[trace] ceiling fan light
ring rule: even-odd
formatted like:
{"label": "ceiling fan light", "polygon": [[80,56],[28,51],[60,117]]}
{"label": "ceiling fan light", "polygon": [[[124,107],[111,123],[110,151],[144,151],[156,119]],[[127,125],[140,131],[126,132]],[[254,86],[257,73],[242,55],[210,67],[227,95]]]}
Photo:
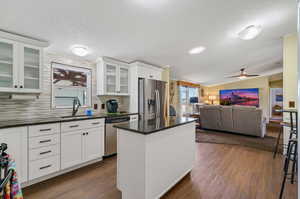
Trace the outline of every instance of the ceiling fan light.
{"label": "ceiling fan light", "polygon": [[247,76],[244,75],[237,77],[241,80],[243,80],[247,78]]}
{"label": "ceiling fan light", "polygon": [[248,26],[242,30],[242,31],[238,33],[238,37],[243,40],[249,40],[253,39],[258,36],[261,32],[262,28],[260,25],[251,25],[249,26]]}

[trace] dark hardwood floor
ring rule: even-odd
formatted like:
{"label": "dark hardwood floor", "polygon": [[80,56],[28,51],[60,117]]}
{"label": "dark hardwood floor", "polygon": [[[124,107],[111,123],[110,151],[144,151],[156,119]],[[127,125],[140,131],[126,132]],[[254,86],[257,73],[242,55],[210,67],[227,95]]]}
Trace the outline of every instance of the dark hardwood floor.
{"label": "dark hardwood floor", "polygon": [[[197,145],[197,152],[196,163],[194,168],[190,175],[188,175],[181,181],[162,198],[167,199],[277,199],[278,197],[282,176],[282,158],[280,155],[273,161],[272,153],[251,148],[236,146],[217,144],[211,144],[201,143]],[[116,158],[114,157],[104,161],[66,174],[32,186],[24,189],[24,199],[121,199],[121,194],[116,187]],[[297,199],[297,185],[290,185],[288,182],[285,194],[285,199]]]}

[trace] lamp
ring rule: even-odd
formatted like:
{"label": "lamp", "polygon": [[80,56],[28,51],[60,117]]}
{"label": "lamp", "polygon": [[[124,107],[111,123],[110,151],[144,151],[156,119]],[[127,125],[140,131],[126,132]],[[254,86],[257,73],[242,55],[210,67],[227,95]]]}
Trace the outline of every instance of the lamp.
{"label": "lamp", "polygon": [[211,102],[211,104],[214,104],[214,100],[216,100],[216,96],[212,95],[208,96],[208,98]]}

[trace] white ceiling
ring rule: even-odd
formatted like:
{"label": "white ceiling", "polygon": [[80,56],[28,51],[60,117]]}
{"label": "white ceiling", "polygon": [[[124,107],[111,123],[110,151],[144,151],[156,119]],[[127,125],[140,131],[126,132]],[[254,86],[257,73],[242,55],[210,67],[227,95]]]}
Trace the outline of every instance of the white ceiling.
{"label": "white ceiling", "polygon": [[[74,44],[80,44],[88,46],[92,52],[87,58],[93,60],[100,56],[109,56],[128,61],[137,60],[143,60],[162,66],[167,65],[171,66],[174,78],[202,83],[210,85],[232,80],[223,77],[238,73],[240,68],[246,67],[248,72],[264,74],[282,70],[282,36],[286,34],[296,32],[296,0],[253,0],[249,1],[241,0],[141,0],[60,0],[43,1],[39,0],[10,0],[1,2],[0,23],[0,29],[11,31],[50,41],[50,46],[48,50],[63,53],[70,53],[70,47]],[[242,41],[235,36],[238,31],[251,24],[258,24],[263,26],[262,32],[256,39],[248,41]],[[199,55],[189,55],[188,51],[195,46],[204,46],[208,49]]]}

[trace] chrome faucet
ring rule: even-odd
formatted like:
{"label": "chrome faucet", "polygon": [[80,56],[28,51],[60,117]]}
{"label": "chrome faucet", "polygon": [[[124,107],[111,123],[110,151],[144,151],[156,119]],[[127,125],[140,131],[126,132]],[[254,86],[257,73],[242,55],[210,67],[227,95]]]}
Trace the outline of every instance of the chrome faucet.
{"label": "chrome faucet", "polygon": [[78,97],[75,97],[73,100],[73,105],[72,116],[75,116],[79,109],[79,108],[81,105],[80,101]]}

